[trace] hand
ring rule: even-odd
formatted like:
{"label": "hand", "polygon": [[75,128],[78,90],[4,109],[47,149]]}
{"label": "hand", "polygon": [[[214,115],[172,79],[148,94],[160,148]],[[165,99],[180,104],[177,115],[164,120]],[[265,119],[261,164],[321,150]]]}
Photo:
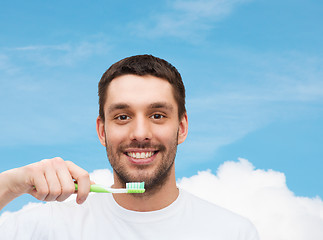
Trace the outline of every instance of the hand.
{"label": "hand", "polygon": [[10,196],[11,199],[15,198],[25,193],[27,193],[42,201],[63,201],[75,192],[74,179],[78,184],[77,198],[76,200],[78,204],[83,203],[86,199],[90,190],[90,185],[91,183],[88,172],[69,161],[65,161],[59,157],[51,159],[47,159],[19,168],[14,169],[1,173],[1,180],[5,181],[0,185],[1,188],[6,188],[7,191],[1,191],[6,192],[6,196]]}

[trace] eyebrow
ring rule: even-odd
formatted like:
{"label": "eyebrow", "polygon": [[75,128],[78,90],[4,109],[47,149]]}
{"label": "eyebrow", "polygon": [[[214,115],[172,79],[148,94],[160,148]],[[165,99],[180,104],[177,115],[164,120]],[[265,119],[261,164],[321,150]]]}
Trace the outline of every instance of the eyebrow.
{"label": "eyebrow", "polygon": [[[150,109],[165,109],[169,111],[173,111],[173,106],[170,104],[166,102],[156,102],[151,104],[147,107]],[[117,110],[122,110],[131,108],[129,104],[125,103],[115,103],[117,104],[113,104],[107,109],[108,111],[108,113],[110,113]]]}
{"label": "eyebrow", "polygon": [[152,109],[161,109],[161,108],[165,109],[169,111],[173,111],[173,106],[170,104],[166,102],[155,102],[157,103],[153,103],[149,105],[149,108]]}
{"label": "eyebrow", "polygon": [[108,113],[110,113],[117,110],[129,109],[130,107],[131,106],[125,103],[118,103],[116,104],[111,104],[113,105],[109,106],[108,110]]}

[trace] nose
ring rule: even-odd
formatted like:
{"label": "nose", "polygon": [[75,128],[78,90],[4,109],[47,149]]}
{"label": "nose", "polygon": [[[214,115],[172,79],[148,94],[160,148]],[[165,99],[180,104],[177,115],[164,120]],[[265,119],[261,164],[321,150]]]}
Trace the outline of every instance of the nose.
{"label": "nose", "polygon": [[135,141],[135,140],[140,142],[145,141],[151,140],[152,136],[151,125],[150,127],[149,120],[147,119],[143,116],[137,116],[132,122],[131,134],[130,135],[131,140]]}

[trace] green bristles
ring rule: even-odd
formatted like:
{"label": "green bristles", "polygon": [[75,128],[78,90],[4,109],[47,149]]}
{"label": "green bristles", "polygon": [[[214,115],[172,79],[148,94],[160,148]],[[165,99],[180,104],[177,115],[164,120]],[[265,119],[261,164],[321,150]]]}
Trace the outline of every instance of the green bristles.
{"label": "green bristles", "polygon": [[129,182],[131,183],[126,183],[126,188],[129,194],[130,193],[144,193],[145,191],[144,184],[146,183],[142,182]]}

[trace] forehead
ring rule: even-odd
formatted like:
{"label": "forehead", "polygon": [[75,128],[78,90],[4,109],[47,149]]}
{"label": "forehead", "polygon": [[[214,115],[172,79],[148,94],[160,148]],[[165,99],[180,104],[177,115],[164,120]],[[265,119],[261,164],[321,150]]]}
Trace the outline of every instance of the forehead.
{"label": "forehead", "polygon": [[118,77],[112,80],[107,89],[107,96],[105,105],[108,105],[118,103],[125,103],[135,105],[149,105],[155,102],[166,102],[172,105],[176,105],[175,97],[174,97],[172,85],[166,80],[153,76],[148,75],[146,76],[129,75],[131,74]]}

